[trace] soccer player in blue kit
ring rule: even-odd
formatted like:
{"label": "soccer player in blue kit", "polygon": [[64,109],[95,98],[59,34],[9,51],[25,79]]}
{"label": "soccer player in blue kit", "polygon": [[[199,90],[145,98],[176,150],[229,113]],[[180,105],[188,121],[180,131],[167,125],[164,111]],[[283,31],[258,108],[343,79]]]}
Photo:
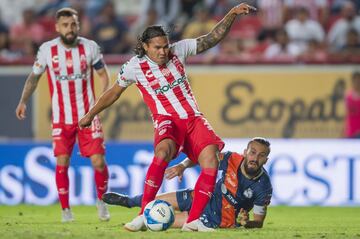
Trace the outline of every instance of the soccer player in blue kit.
{"label": "soccer player in blue kit", "polygon": [[[198,227],[198,231],[211,231],[215,228],[232,228],[240,226],[247,228],[262,228],[266,215],[266,209],[270,202],[272,194],[272,187],[269,176],[263,166],[267,162],[270,151],[270,142],[264,138],[256,137],[249,141],[247,147],[242,154],[231,152],[220,153],[219,158],[219,173],[222,177],[216,182],[215,190],[203,213],[200,217],[201,226]],[[192,204],[193,194],[193,189],[187,189],[158,195],[156,198],[164,200],[170,203],[177,210],[183,212],[176,214],[174,227],[181,227],[186,220]],[[111,192],[103,195],[103,199],[107,204],[119,205],[131,208],[141,206],[142,195],[131,197],[116,193]],[[180,163],[167,169],[165,173],[167,180],[178,176],[181,181],[185,169],[195,165],[187,158]],[[249,210],[253,210],[253,219],[249,220]]]}

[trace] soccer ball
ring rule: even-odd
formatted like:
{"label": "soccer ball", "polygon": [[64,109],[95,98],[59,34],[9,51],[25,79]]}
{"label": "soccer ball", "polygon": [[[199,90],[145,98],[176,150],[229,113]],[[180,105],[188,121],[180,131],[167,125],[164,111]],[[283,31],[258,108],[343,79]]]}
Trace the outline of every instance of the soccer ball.
{"label": "soccer ball", "polygon": [[162,231],[166,230],[174,223],[175,217],[174,210],[171,204],[163,200],[155,199],[147,204],[144,209],[144,222],[147,228],[151,230],[152,231]]}

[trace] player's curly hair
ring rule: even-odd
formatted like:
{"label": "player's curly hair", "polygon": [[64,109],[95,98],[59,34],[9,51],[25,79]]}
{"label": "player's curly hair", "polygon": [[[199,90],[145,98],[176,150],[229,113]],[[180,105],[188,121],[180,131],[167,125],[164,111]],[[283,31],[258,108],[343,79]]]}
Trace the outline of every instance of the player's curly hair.
{"label": "player's curly hair", "polygon": [[142,34],[143,35],[138,36],[137,43],[134,49],[135,54],[139,57],[139,58],[144,56],[146,53],[144,48],[143,47],[143,43],[147,43],[153,38],[161,36],[168,36],[168,33],[162,26],[154,25],[146,28]]}

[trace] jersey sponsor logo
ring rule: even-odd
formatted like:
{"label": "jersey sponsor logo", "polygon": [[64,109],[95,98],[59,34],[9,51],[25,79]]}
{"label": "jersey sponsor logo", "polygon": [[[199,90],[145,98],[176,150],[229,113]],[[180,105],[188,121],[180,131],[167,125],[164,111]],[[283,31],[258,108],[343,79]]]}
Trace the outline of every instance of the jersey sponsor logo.
{"label": "jersey sponsor logo", "polygon": [[84,73],[80,74],[76,74],[64,75],[56,75],[55,78],[56,80],[61,81],[70,81],[86,79],[86,74]]}
{"label": "jersey sponsor logo", "polygon": [[253,196],[253,190],[250,188],[246,189],[243,193],[243,195],[247,198],[252,198]]}
{"label": "jersey sponsor logo", "polygon": [[238,203],[236,199],[234,197],[227,189],[225,184],[221,184],[221,191],[222,193],[226,198],[233,206],[237,204]]}
{"label": "jersey sponsor logo", "polygon": [[160,87],[156,89],[155,90],[155,94],[164,94],[171,89],[176,88],[174,87],[178,86],[186,80],[186,76],[184,76],[182,77],[177,79],[172,82]]}

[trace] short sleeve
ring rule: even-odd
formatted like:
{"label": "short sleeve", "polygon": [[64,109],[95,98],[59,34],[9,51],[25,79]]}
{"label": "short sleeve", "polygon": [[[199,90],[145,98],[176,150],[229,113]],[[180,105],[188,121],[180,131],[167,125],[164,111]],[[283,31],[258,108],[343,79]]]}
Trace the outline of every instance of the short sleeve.
{"label": "short sleeve", "polygon": [[46,67],[46,59],[45,48],[43,44],[39,49],[37,53],[35,61],[33,65],[33,73],[37,75],[40,75],[45,71]]}
{"label": "short sleeve", "polygon": [[90,47],[91,49],[91,54],[92,58],[91,63],[93,65],[97,64],[100,61],[104,62],[103,61],[103,55],[102,55],[100,46],[94,41],[91,41]]}
{"label": "short sleeve", "polygon": [[182,56],[185,58],[192,55],[196,55],[197,46],[196,39],[186,39],[177,42],[172,45],[173,53],[178,56]]}
{"label": "short sleeve", "polygon": [[265,215],[267,206],[270,204],[272,195],[272,187],[270,186],[257,195],[254,201],[254,205],[253,210],[254,214],[263,215]]}
{"label": "short sleeve", "polygon": [[127,62],[124,64],[123,64],[118,74],[117,81],[118,85],[122,87],[127,87],[136,82],[136,78],[134,72],[133,67],[131,67],[131,63]]}

